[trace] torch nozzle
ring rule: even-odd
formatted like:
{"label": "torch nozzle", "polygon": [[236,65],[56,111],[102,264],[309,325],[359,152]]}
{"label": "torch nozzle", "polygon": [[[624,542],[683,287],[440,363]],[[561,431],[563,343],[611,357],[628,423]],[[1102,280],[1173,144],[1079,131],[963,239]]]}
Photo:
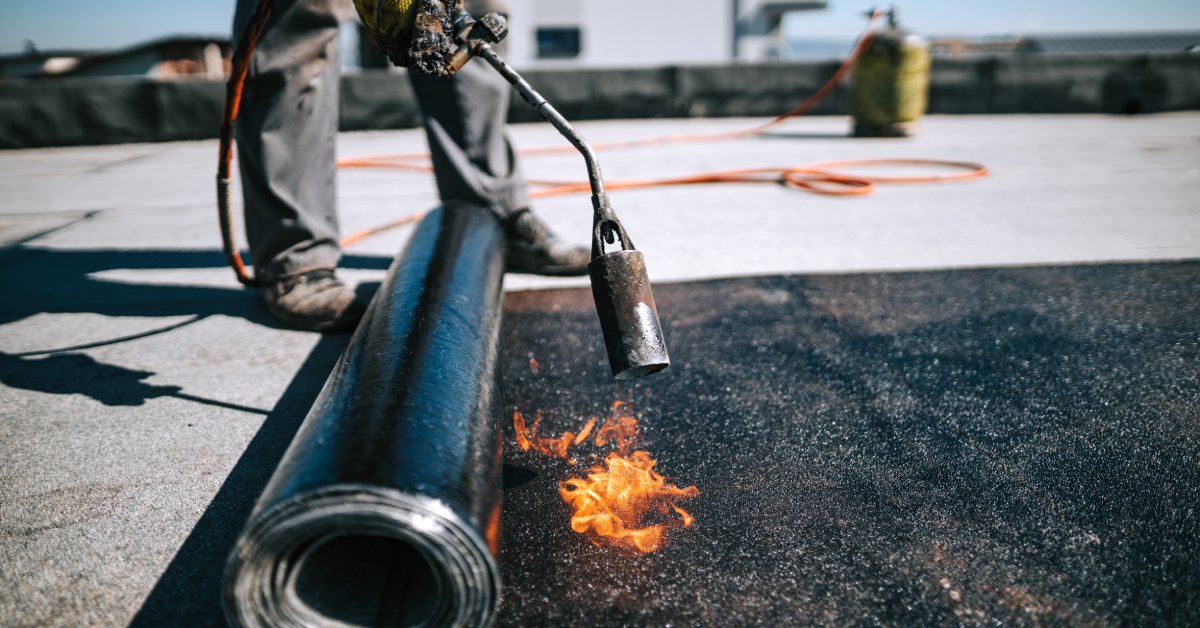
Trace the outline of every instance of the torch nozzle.
{"label": "torch nozzle", "polygon": [[593,228],[592,259],[588,266],[593,295],[613,376],[617,379],[628,379],[651,374],[667,368],[670,362],[660,321],[642,253],[636,250],[627,233],[608,204],[606,197],[592,197],[596,208]]}

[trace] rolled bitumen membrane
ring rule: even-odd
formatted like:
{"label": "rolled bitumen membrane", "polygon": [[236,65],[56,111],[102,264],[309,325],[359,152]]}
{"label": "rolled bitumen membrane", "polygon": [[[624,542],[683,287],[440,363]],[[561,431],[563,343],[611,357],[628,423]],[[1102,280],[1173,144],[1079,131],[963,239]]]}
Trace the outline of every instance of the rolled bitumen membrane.
{"label": "rolled bitumen membrane", "polygon": [[495,411],[496,365],[505,241],[499,221],[487,211],[470,207],[435,211],[423,220],[404,253],[394,262],[366,314],[261,497],[227,564],[223,600],[228,619],[235,625],[483,625],[493,621],[499,601],[500,575],[498,566],[501,450]]}

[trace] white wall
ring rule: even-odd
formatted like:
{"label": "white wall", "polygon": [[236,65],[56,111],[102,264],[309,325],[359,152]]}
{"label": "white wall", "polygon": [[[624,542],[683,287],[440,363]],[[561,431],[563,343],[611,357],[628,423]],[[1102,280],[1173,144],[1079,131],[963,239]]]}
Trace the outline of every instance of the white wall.
{"label": "white wall", "polygon": [[[630,67],[672,64],[728,62],[731,58],[732,36],[732,0],[508,0],[510,17],[507,58],[518,68],[543,67]],[[538,26],[551,27],[576,26],[581,27],[581,53],[572,59],[537,59],[535,33]]]}

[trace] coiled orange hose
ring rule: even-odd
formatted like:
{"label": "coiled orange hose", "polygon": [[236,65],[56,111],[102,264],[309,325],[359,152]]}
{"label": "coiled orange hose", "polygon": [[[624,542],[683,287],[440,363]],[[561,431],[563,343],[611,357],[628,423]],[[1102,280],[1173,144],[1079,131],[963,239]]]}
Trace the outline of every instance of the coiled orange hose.
{"label": "coiled orange hose", "polygon": [[[606,180],[606,189],[615,190],[666,186],[725,183],[772,183],[819,194],[842,196],[859,196],[871,194],[878,184],[951,182],[987,176],[988,168],[978,163],[940,160],[886,158],[841,160],[778,168],[758,168],[709,172],[679,177],[636,180]],[[270,11],[271,0],[262,0],[255,19],[234,60],[234,72],[230,79],[223,127],[218,176],[219,186],[218,205],[225,253],[239,280],[246,285],[255,285],[235,248],[228,190],[229,164],[231,156],[232,128],[253,47]],[[872,16],[851,52],[821,87],[792,109],[764,123],[739,131],[698,134],[678,134],[642,139],[593,144],[595,151],[684,143],[724,141],[757,136],[788,119],[808,112],[830,93],[855,64],[873,37],[872,27],[881,14],[878,10]],[[420,172],[433,172],[428,152],[341,159],[337,165],[344,168],[380,168]],[[895,165],[946,168],[953,171],[920,176],[869,176],[839,172],[838,168],[888,166]],[[529,183],[540,188],[530,194],[533,199],[591,191],[587,181],[562,181],[531,179]],[[340,239],[341,246],[348,247],[377,234],[417,221],[425,215],[423,211],[410,214],[384,224],[352,233]],[[574,153],[574,146],[557,146],[522,150],[520,154],[527,157]]]}
{"label": "coiled orange hose", "polygon": [[[609,191],[666,186],[725,183],[772,183],[819,194],[841,196],[861,196],[873,193],[879,184],[952,182],[986,176],[988,169],[979,163],[958,161],[894,158],[869,158],[831,161],[779,168],[775,167],[717,171],[678,177],[636,180],[605,180],[605,186]],[[866,28],[851,52],[827,81],[816,91],[792,109],[762,124],[746,129],[729,132],[669,135],[642,139],[593,144],[596,151],[683,143],[725,141],[756,136],[792,117],[807,113],[829,94],[857,61],[873,37],[872,26],[881,13],[877,11],[871,16]],[[337,163],[340,168],[381,168],[420,172],[432,172],[428,152],[342,159]],[[837,169],[900,165],[942,168],[953,170],[929,175],[905,176],[867,176],[842,172]],[[530,179],[529,184],[540,187],[529,195],[534,199],[568,194],[591,192],[587,181],[562,181]],[[425,212],[418,212],[384,224],[350,234],[341,239],[342,246],[347,247],[374,235],[418,220]],[[520,155],[528,157],[576,152],[570,145],[521,150]]]}

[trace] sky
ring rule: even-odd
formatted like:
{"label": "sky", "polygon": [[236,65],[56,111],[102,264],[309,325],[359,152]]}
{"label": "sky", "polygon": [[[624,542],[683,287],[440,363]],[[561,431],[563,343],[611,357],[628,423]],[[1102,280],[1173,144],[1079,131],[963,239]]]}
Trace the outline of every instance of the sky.
{"label": "sky", "polygon": [[[0,54],[19,53],[30,39],[41,49],[90,49],[119,48],[170,34],[224,34],[229,32],[234,0],[10,0],[0,0]],[[1200,0],[909,0],[902,5],[902,21],[911,29],[921,33],[940,35],[997,35],[1042,32],[1200,30]],[[784,26],[789,37],[840,40],[852,38],[863,28],[862,13],[873,4],[868,0],[829,0],[829,10],[792,15]],[[694,2],[702,0],[653,0],[657,1]],[[605,2],[611,0],[584,0],[588,2]]]}

